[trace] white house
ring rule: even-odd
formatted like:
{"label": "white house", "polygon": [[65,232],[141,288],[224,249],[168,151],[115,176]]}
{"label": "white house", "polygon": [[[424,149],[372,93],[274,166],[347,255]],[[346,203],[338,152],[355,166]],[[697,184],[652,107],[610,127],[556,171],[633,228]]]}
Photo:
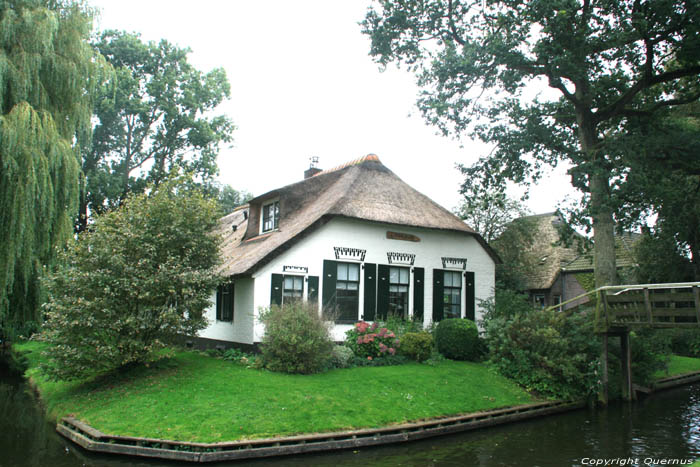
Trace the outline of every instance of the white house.
{"label": "white house", "polygon": [[406,184],[380,162],[376,155],[369,155],[326,172],[313,168],[305,171],[305,180],[262,194],[222,219],[223,245],[223,271],[231,283],[219,287],[206,314],[211,324],[199,334],[201,338],[215,342],[251,344],[261,341],[265,329],[257,318],[260,308],[299,298],[317,303],[321,310],[335,310],[334,339],[343,341],[345,331],[359,320],[372,321],[385,318],[390,313],[420,320],[425,324],[448,317],[479,319],[481,314],[479,302],[493,295],[496,256],[480,236],[455,216]]}

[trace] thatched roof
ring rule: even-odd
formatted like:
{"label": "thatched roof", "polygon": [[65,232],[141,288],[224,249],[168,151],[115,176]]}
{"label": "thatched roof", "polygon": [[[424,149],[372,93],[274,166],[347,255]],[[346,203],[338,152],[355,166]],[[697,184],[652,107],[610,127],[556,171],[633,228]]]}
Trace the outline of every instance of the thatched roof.
{"label": "thatched roof", "polygon": [[[641,234],[632,232],[625,232],[621,234],[615,234],[615,244],[616,268],[627,268],[634,267],[638,265],[636,260],[635,247],[637,243],[641,238]],[[579,256],[574,260],[564,266],[563,269],[567,272],[590,272],[594,270],[593,252],[589,251]]]}
{"label": "thatched roof", "polygon": [[535,260],[525,280],[526,288],[530,290],[551,288],[557,277],[563,265],[568,264],[578,256],[578,240],[580,236],[574,233],[574,237],[571,246],[564,245],[561,240],[560,228],[564,226],[564,221],[561,216],[556,213],[547,213],[543,214],[522,217],[514,222],[530,221],[533,230],[531,247],[529,249]]}
{"label": "thatched roof", "polygon": [[[339,167],[321,172],[307,179],[269,192],[252,199],[249,203],[221,219],[220,229],[224,237],[223,251],[224,262],[222,272],[228,275],[250,274],[333,217],[342,217],[405,226],[452,231],[475,237],[496,260],[496,256],[479,235],[453,214],[414,189],[409,186],[381,163],[376,155],[369,155]],[[279,199],[279,229],[265,234],[259,234],[261,205]]]}

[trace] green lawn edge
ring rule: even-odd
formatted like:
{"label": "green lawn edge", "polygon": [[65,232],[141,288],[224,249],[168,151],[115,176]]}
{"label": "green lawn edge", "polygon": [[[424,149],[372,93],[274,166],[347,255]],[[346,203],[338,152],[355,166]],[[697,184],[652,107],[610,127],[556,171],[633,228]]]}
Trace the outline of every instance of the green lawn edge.
{"label": "green lawn edge", "polygon": [[43,377],[38,370],[46,344],[34,341],[14,344],[15,351],[24,355],[30,364],[25,374],[38,391],[48,416],[53,420],[70,414],[107,434],[165,439],[181,441],[216,442],[378,427],[443,416],[463,414],[537,402],[530,394],[486,365],[469,362],[444,361],[434,366],[414,363],[396,366],[351,368],[312,375],[290,375],[249,368],[191,351],[175,351],[171,358],[149,367],[143,366],[122,374],[71,382],[52,382]]}
{"label": "green lawn edge", "polygon": [[670,355],[667,365],[667,369],[656,372],[654,375],[655,380],[663,379],[668,377],[700,371],[700,358],[696,358],[674,355]]}

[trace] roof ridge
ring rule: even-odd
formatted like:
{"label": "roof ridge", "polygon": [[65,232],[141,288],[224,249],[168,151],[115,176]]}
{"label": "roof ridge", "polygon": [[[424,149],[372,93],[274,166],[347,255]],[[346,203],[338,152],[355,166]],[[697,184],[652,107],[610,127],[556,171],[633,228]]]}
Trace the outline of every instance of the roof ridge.
{"label": "roof ridge", "polygon": [[360,164],[364,162],[370,161],[377,162],[381,163],[377,155],[372,153],[366,155],[329,169],[314,174],[312,178],[316,176],[333,172],[344,169],[344,168]]}

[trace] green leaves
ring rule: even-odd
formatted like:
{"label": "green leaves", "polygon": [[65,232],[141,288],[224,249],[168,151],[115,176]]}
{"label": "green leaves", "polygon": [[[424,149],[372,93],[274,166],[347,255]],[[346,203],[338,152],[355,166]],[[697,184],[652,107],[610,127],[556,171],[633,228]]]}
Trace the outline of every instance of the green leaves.
{"label": "green leaves", "polygon": [[215,202],[207,199],[199,192],[190,188],[184,180],[169,179],[157,187],[152,187],[149,195],[133,195],[126,200],[123,207],[98,217],[89,232],[83,232],[61,257],[64,262],[46,281],[49,299],[45,307],[47,321],[45,335],[53,348],[50,363],[45,370],[54,379],[72,379],[85,376],[88,371],[106,371],[133,362],[149,361],[155,352],[182,335],[193,335],[207,325],[203,312],[208,305],[211,292],[220,280],[216,270],[219,260],[219,239],[211,234],[216,225],[218,208]]}

